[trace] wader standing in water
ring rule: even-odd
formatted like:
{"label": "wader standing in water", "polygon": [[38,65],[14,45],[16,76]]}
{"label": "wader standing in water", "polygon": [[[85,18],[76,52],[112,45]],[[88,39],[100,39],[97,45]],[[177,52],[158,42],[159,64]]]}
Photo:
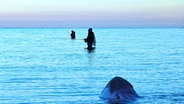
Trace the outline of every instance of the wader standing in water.
{"label": "wader standing in water", "polygon": [[87,42],[87,47],[88,45],[87,49],[89,50],[92,50],[94,48],[92,46],[94,45],[95,47],[96,44],[94,32],[93,33],[92,28],[89,28],[88,30],[88,34],[87,38],[84,39],[84,42]]}

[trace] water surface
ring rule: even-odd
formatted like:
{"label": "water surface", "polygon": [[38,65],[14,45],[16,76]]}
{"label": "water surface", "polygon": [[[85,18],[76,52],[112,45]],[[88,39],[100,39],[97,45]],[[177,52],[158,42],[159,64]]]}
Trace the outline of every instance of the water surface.
{"label": "water surface", "polygon": [[112,28],[113,29],[93,28],[96,36],[97,44],[96,49],[89,53],[85,48],[86,44],[81,40],[87,36],[87,28],[83,28],[79,29],[74,29],[76,32],[76,40],[71,40],[69,33],[70,29],[0,29],[0,103],[8,104],[11,103],[35,103],[39,104],[43,103],[80,104],[106,104],[107,102],[100,99],[99,96],[102,90],[112,77],[119,76],[124,78],[131,82],[138,94],[143,97],[133,102],[128,102],[131,104],[149,104],[154,102],[154,104],[173,103],[184,103],[184,40],[184,29],[134,29]]}

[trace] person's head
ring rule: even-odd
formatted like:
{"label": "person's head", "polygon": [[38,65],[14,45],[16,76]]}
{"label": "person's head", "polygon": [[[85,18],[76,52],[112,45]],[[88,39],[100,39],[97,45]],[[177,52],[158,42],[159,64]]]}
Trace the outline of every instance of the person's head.
{"label": "person's head", "polygon": [[92,32],[92,28],[89,28],[88,31],[91,32]]}

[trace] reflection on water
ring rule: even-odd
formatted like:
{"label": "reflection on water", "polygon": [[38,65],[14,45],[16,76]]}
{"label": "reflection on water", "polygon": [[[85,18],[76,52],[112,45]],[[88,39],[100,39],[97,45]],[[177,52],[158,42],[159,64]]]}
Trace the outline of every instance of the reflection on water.
{"label": "reflection on water", "polygon": [[0,54],[0,103],[56,103],[69,104],[73,103],[78,104],[102,104],[107,103],[99,98],[99,96],[102,90],[111,78],[115,76],[119,76],[124,78],[131,82],[137,92],[142,98],[130,103],[137,104],[150,103],[154,102],[155,104],[166,103],[184,103],[184,97],[183,93],[184,79],[183,73],[184,69],[184,40],[184,33],[183,29],[94,29],[97,41],[97,45],[95,49],[89,52],[89,51],[85,49],[86,45],[81,39],[86,38],[87,29],[76,29],[76,34],[78,30],[82,34],[77,34],[77,40],[71,40],[69,33],[68,35],[64,29],[0,29],[0,45],[1,49]]}

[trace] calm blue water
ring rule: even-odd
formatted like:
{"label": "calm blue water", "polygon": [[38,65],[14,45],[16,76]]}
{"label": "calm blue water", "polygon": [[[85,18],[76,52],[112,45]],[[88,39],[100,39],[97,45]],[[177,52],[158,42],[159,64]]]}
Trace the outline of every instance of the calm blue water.
{"label": "calm blue water", "polygon": [[134,102],[130,102],[130,104],[148,104],[152,103],[157,104],[162,104],[164,103],[169,104],[184,103],[184,29],[114,29],[94,29],[97,42],[97,46],[95,50],[89,53],[85,48],[86,44],[81,40],[87,36],[87,29],[74,29],[77,35],[76,40],[71,40],[68,32],[72,29],[0,29],[0,103],[10,104],[11,103],[34,103],[39,104],[43,103],[54,104],[106,104],[106,102],[100,99],[99,96],[102,90],[112,77],[119,76],[124,78],[131,82],[137,92],[142,98],[138,99]]}

